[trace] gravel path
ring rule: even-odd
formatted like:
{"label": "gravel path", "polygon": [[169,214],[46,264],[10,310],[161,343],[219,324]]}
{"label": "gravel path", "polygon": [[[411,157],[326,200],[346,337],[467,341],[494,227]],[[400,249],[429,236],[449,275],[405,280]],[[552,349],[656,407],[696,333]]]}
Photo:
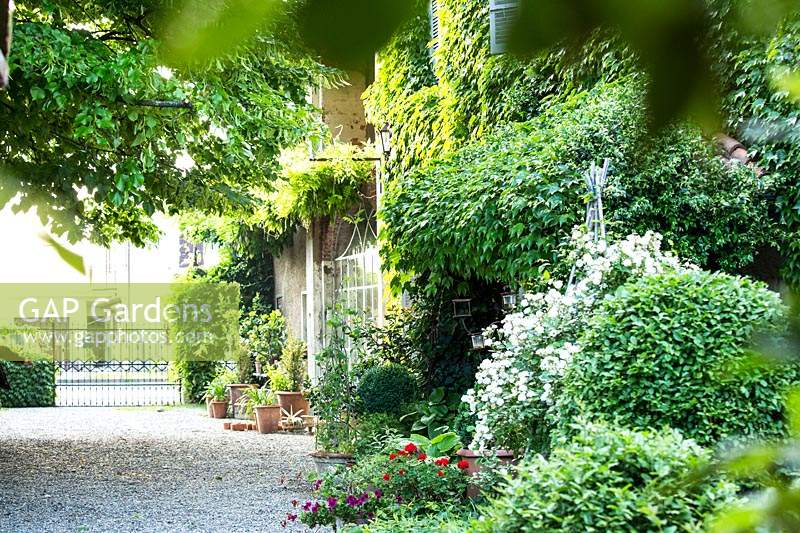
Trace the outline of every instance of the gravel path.
{"label": "gravel path", "polygon": [[299,526],[283,528],[280,523],[291,508],[291,499],[307,497],[306,474],[314,468],[306,454],[314,446],[312,437],[299,434],[262,435],[255,432],[223,431],[222,421],[208,419],[202,409],[186,407],[164,409],[88,408],[0,409],[0,532],[228,532],[283,531],[300,530]]}

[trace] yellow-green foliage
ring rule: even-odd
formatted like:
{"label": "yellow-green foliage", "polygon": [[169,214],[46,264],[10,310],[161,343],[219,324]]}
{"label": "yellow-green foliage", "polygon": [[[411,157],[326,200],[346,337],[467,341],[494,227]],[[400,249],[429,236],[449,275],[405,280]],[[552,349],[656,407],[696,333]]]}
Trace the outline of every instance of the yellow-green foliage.
{"label": "yellow-green foliage", "polygon": [[374,162],[369,159],[376,157],[371,152],[349,144],[335,143],[325,148],[312,161],[306,147],[300,147],[283,154],[281,158],[282,176],[275,184],[275,192],[269,198],[278,218],[289,220],[298,220],[306,226],[315,218],[325,216],[332,217],[344,215],[349,209],[358,204],[361,199],[360,187],[372,178]]}

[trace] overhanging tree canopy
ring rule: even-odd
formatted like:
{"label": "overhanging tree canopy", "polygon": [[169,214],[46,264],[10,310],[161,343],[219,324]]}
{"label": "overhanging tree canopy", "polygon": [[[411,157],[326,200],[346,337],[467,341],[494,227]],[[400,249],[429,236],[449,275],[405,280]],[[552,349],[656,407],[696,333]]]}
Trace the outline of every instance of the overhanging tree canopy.
{"label": "overhanging tree canopy", "polygon": [[216,213],[230,207],[247,208],[250,188],[267,185],[275,172],[277,152],[318,128],[314,110],[305,100],[308,85],[334,78],[334,73],[304,56],[287,38],[278,38],[268,27],[234,50],[220,50],[216,60],[202,65],[187,64],[171,69],[164,66],[161,21],[175,19],[171,1],[151,0],[143,2],[94,0],[74,2],[58,0],[45,3],[24,1],[17,3],[14,52],[10,59],[11,85],[0,97],[0,158],[7,174],[0,186],[0,206],[20,192],[20,210],[36,205],[41,218],[52,222],[54,231],[78,238],[89,234],[101,242],[124,238],[140,244],[156,234],[149,216],[158,211],[173,213],[190,207]]}

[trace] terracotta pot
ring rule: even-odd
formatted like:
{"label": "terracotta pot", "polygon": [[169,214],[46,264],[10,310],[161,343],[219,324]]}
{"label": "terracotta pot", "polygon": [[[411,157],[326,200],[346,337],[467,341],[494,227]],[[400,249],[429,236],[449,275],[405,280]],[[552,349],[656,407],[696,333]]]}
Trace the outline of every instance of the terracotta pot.
{"label": "terracotta pot", "polygon": [[[491,452],[478,453],[467,449],[459,449],[457,455],[467,462],[469,466],[466,470],[470,475],[474,475],[479,472],[481,468],[479,463],[479,459],[491,456]],[[513,464],[515,460],[515,456],[512,451],[500,449],[494,452],[495,457],[497,457],[502,464]],[[467,488],[467,496],[474,499],[479,495],[480,491],[479,486],[470,483]]]}
{"label": "terracotta pot", "polygon": [[276,394],[280,407],[288,413],[292,413],[296,415],[309,415],[309,403],[304,397],[302,392],[277,391]]}
{"label": "terracotta pot", "polygon": [[227,414],[228,402],[223,400],[223,401],[212,400],[210,403],[211,415],[209,415],[213,418],[226,418]]}
{"label": "terracotta pot", "polygon": [[352,454],[346,453],[339,453],[320,451],[316,451],[309,454],[314,462],[317,472],[321,475],[341,465],[347,466],[351,466],[355,464]]}
{"label": "terracotta pot", "polygon": [[258,406],[254,407],[256,422],[259,433],[273,433],[278,431],[281,417],[280,405],[270,405],[268,406]]}
{"label": "terracotta pot", "polygon": [[229,388],[230,401],[232,408],[232,416],[235,418],[248,418],[247,416],[245,407],[239,404],[239,401],[243,394],[243,391],[248,388],[258,388],[258,385],[252,384],[232,384],[228,386]]}

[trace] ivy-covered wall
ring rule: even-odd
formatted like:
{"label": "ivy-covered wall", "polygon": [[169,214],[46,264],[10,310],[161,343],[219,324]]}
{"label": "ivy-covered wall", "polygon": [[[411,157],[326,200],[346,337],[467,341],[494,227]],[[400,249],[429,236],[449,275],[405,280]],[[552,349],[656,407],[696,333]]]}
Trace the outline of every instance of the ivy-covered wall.
{"label": "ivy-covered wall", "polygon": [[[609,156],[625,168],[625,187],[609,190],[609,215],[620,229],[663,231],[677,251],[707,267],[746,271],[760,251],[776,247],[785,258],[786,276],[800,283],[800,239],[791,238],[800,226],[800,142],[791,125],[798,119],[799,105],[775,83],[775,67],[796,68],[800,57],[800,33],[797,22],[786,21],[775,36],[745,36],[728,21],[730,0],[707,0],[714,33],[710,36],[717,72],[723,87],[724,132],[743,141],[765,174],[759,179],[743,169],[729,172],[714,163],[713,140],[687,124],[671,127],[658,138],[645,139],[647,147],[632,148],[636,136],[611,130],[605,141],[615,139],[621,143],[615,155],[611,146],[564,161],[572,173],[552,172],[538,184],[533,174],[522,180],[504,172],[521,167],[536,169],[535,152],[551,155],[561,149],[545,141],[528,138],[528,151],[516,152],[521,129],[504,129],[504,124],[528,122],[568,100],[574,94],[639,74],[636,60],[613,34],[597,31],[582,50],[557,49],[526,59],[489,54],[489,0],[439,0],[440,38],[431,43],[428,1],[420,0],[417,15],[380,55],[381,70],[363,97],[372,123],[393,125],[395,153],[387,168],[392,181],[387,198],[387,259],[397,269],[431,276],[433,283],[474,276],[506,282],[553,258],[564,227],[580,220],[582,189],[578,166]],[[566,195],[550,201],[564,203],[555,225],[539,221],[540,211],[516,212],[512,220],[498,213],[509,206],[494,202],[500,190],[484,191],[486,187],[507,189],[504,201],[525,196],[548,183]],[[472,160],[472,178],[452,169]],[[468,197],[479,194],[475,187],[488,194],[479,206]],[[640,117],[634,125],[646,133],[647,117]],[[497,224],[481,228],[482,218],[493,218]],[[476,161],[485,156],[495,162],[482,166]],[[498,152],[513,161],[499,163]],[[429,204],[432,212],[421,209],[419,201]],[[560,174],[564,181],[557,185],[550,182]],[[516,137],[503,145],[502,136]],[[640,100],[633,98],[629,105],[639,106]],[[572,183],[577,189],[563,190]]]}
{"label": "ivy-covered wall", "polygon": [[714,56],[718,59],[717,73],[723,85],[723,109],[729,131],[746,146],[758,165],[779,184],[775,202],[775,216],[786,228],[788,235],[780,249],[785,259],[784,274],[789,282],[800,288],[800,192],[800,131],[797,127],[800,116],[800,104],[796,94],[790,94],[783,82],[784,76],[792,72],[796,77],[800,58],[800,13],[782,23],[776,33],[763,36],[747,36],[729,25],[720,25]]}
{"label": "ivy-covered wall", "polygon": [[12,361],[0,361],[0,365],[4,371],[10,385],[10,390],[0,389],[0,407],[40,407],[53,406],[55,402],[55,364],[51,361],[40,360],[29,363]]}
{"label": "ivy-covered wall", "polygon": [[364,97],[368,118],[374,124],[388,123],[393,127],[395,156],[389,166],[390,174],[397,177],[430,159],[460,146],[467,140],[482,135],[498,124],[514,121],[524,121],[536,116],[549,96],[587,89],[599,81],[613,81],[634,71],[635,61],[613,37],[596,33],[579,53],[568,54],[564,49],[555,50],[524,60],[506,54],[493,56],[489,51],[489,0],[438,0],[439,40],[430,42],[429,0],[417,0],[416,14],[379,55],[380,67],[375,81],[366,91]]}
{"label": "ivy-covered wall", "polygon": [[583,222],[586,188],[582,175],[591,162],[609,158],[611,169],[605,199],[608,230],[620,234],[653,230],[662,233],[672,249],[685,259],[702,266],[734,271],[753,262],[753,251],[772,243],[779,230],[770,218],[768,198],[773,182],[741,164],[726,163],[717,157],[696,126],[677,124],[656,137],[647,135],[644,85],[635,77],[602,84],[554,103],[533,120],[500,128],[389,185],[384,212],[386,244],[383,255],[397,271],[423,273],[416,283],[426,282],[429,294],[455,285],[461,279],[474,279],[511,285],[534,280],[545,270],[554,268],[560,244],[568,239],[573,227]]}

